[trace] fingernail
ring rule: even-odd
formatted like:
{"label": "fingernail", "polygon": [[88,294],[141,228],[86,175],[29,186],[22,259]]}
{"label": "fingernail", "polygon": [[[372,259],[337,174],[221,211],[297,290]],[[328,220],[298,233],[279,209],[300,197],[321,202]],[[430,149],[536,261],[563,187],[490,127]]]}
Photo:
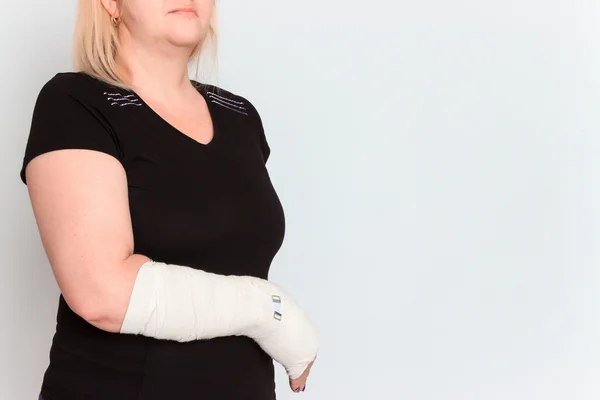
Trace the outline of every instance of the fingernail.
{"label": "fingernail", "polygon": [[306,387],[305,385],[302,389],[302,391],[305,391]]}

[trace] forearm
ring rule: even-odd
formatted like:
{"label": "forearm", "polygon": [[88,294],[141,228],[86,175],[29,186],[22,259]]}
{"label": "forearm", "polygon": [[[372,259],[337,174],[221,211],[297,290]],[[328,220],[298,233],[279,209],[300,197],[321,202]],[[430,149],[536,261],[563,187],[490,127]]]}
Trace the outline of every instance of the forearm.
{"label": "forearm", "polygon": [[[134,254],[121,262],[107,261],[101,266],[91,269],[98,272],[86,277],[86,289],[78,291],[78,299],[71,296],[66,299],[72,309],[89,323],[98,328],[109,332],[137,334],[168,340],[187,341],[221,336],[246,335],[255,327],[262,324],[271,310],[271,304],[266,300],[266,295],[248,282],[249,277],[217,275],[183,266],[154,262],[144,255]],[[245,312],[245,308],[252,309],[254,313]],[[148,262],[143,272],[139,270]],[[264,307],[261,313],[257,307]]]}
{"label": "forearm", "polygon": [[187,267],[150,261],[144,264],[139,270],[125,318],[120,333],[137,334],[165,340],[171,340],[183,342],[227,336],[246,336],[252,338],[275,360],[283,365],[291,378],[297,378],[315,357],[318,349],[318,340],[316,328],[290,295],[271,282],[251,276],[227,276],[209,273]]}
{"label": "forearm", "polygon": [[289,294],[273,283],[259,278],[247,276],[228,276],[210,273],[188,267],[155,262],[141,255],[133,255],[121,264],[105,269],[95,294],[88,297],[89,311],[84,317],[89,323],[103,330],[116,333],[141,335],[163,340],[184,342],[228,336],[246,336],[253,339],[276,361],[283,365],[291,378],[297,378],[315,357],[318,349],[318,340],[316,328]]}
{"label": "forearm", "polygon": [[251,277],[214,274],[185,266],[149,261],[140,267],[120,332],[126,334],[137,334],[165,340],[172,340],[182,342],[228,336],[248,336],[264,325],[274,310],[270,297],[251,283]]}

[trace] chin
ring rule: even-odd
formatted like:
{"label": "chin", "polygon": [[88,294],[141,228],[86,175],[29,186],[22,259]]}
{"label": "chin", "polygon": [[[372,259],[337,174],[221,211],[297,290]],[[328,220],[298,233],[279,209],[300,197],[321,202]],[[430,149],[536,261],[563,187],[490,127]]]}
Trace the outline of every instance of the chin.
{"label": "chin", "polygon": [[191,48],[195,46],[203,40],[203,36],[198,34],[198,32],[194,32],[189,34],[175,34],[169,35],[168,41],[179,47],[189,47]]}

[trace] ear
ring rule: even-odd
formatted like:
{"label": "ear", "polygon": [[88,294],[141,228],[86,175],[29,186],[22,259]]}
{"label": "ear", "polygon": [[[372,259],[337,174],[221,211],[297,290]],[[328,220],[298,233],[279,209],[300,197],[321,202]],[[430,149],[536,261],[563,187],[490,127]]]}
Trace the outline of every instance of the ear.
{"label": "ear", "polygon": [[99,0],[102,4],[110,16],[117,18],[119,17],[119,13],[118,0]]}

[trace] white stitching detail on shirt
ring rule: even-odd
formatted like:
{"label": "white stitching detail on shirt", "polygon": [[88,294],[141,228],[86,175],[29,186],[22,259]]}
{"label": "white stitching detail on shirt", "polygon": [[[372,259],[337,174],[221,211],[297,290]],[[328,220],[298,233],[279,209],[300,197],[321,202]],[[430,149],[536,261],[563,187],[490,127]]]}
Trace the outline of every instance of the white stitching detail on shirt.
{"label": "white stitching detail on shirt", "polygon": [[243,105],[244,103],[240,101],[236,101],[219,95],[213,92],[208,91],[208,94],[213,96],[216,97],[221,100],[226,100],[224,101],[234,103],[236,104]]}
{"label": "white stitching detail on shirt", "polygon": [[[220,100],[212,99],[211,102],[221,106],[228,109],[247,116],[249,115],[245,112],[241,110],[231,107],[231,105],[228,105],[218,101]],[[243,110],[245,110],[244,108]]]}
{"label": "white stitching detail on shirt", "polygon": [[137,102],[139,101],[138,99],[124,98],[126,97],[121,98],[115,97],[107,97],[108,100],[119,101],[128,101]]}
{"label": "white stitching detail on shirt", "polygon": [[133,94],[128,95],[124,95],[120,93],[112,93],[104,92],[104,95],[108,96],[107,100],[111,101],[111,106],[115,106],[117,105],[121,107],[129,105],[132,105],[140,107],[142,106],[139,99]]}
{"label": "white stitching detail on shirt", "polygon": [[114,102],[110,104],[113,105],[118,105],[122,107],[125,106],[129,105],[142,106],[142,104],[138,103],[129,102],[125,103]]}
{"label": "white stitching detail on shirt", "polygon": [[120,93],[110,93],[104,92],[104,95],[119,97],[119,96],[125,98],[134,97],[136,96],[132,94],[128,95],[124,95]]}
{"label": "white stitching detail on shirt", "polygon": [[211,98],[212,101],[220,102],[234,108],[244,111],[246,111],[246,109],[245,107],[234,104],[231,104],[224,101],[218,98]]}

